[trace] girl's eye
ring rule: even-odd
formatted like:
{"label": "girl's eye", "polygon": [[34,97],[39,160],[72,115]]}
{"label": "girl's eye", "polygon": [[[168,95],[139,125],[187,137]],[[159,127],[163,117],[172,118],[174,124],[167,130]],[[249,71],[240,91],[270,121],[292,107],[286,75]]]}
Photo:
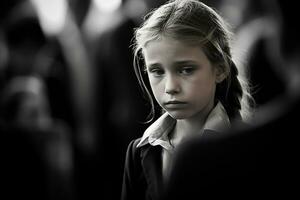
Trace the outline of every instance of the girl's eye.
{"label": "girl's eye", "polygon": [[188,75],[192,74],[195,70],[195,68],[193,67],[184,67],[180,69],[179,72],[179,73],[184,75]]}
{"label": "girl's eye", "polygon": [[162,76],[164,74],[164,70],[157,68],[153,68],[155,69],[151,69],[150,68],[149,73],[156,77]]}

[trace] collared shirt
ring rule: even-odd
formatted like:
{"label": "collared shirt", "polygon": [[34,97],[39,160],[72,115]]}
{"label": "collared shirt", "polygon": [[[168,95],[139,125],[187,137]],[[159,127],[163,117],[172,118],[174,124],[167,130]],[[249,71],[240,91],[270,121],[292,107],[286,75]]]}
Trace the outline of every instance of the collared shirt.
{"label": "collared shirt", "polygon": [[[144,133],[140,141],[137,145],[137,148],[141,147],[147,144],[154,146],[159,145],[163,148],[162,155],[163,173],[164,177],[166,177],[170,166],[174,151],[174,146],[170,142],[169,134],[174,128],[176,123],[176,119],[172,118],[168,113],[164,113],[161,117],[154,122]],[[206,120],[202,130],[199,131],[199,134],[201,134],[206,130],[210,130],[218,132],[221,132],[230,127],[230,123],[229,118],[222,104],[219,101],[217,104],[209,114]]]}

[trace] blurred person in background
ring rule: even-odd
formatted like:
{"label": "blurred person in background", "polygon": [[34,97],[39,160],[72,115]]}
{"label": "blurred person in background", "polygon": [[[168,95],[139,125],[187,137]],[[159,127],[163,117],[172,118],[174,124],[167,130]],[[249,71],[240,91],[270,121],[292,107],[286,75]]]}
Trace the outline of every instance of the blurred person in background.
{"label": "blurred person in background", "polygon": [[[232,42],[233,46],[233,58],[241,67],[241,71],[244,76],[249,77],[251,88],[255,102],[255,107],[263,109],[271,105],[273,101],[282,97],[288,89],[288,83],[287,85],[289,75],[282,72],[281,68],[283,61],[282,54],[287,50],[283,48],[289,43],[285,42],[286,40],[279,39],[279,34],[287,32],[291,27],[286,25],[291,21],[283,21],[282,17],[282,4],[278,1],[272,1],[264,0],[259,2],[255,2],[247,0],[238,1],[234,0],[221,0],[217,6],[222,14],[232,25],[236,36]],[[253,120],[257,122],[261,120],[253,116]]]}
{"label": "blurred person in background", "polygon": [[[276,60],[276,51],[278,43],[275,39],[280,27],[280,13],[280,9],[277,1],[271,1],[265,0],[257,2],[246,0],[239,1],[233,0],[224,0],[221,6],[221,11],[224,16],[227,17],[228,21],[232,22],[236,33],[236,37],[233,43],[234,49],[234,57],[244,68],[243,72],[250,80],[252,87],[253,96],[257,107],[261,107],[273,99],[284,93],[285,89],[285,84],[281,77],[273,66],[279,64]],[[266,76],[268,77],[268,81],[266,81]]]}
{"label": "blurred person in background", "polygon": [[[278,31],[278,15],[280,15],[279,6],[277,1],[271,1],[265,0],[257,2],[246,0],[202,0],[205,2],[215,8],[231,25],[235,36],[232,41],[233,51],[233,59],[238,64],[241,75],[248,78],[251,85],[251,90],[255,101],[255,105],[257,108],[263,106],[271,100],[281,95],[285,89],[285,84],[274,68],[271,66],[276,65],[276,59],[273,59],[276,48],[271,47],[279,43],[273,39]],[[267,75],[268,81],[264,80]]]}
{"label": "blurred person in background", "polygon": [[6,43],[9,57],[6,65],[2,71],[3,76],[6,82],[16,76],[23,75],[36,75],[41,77],[45,82],[45,86],[47,89],[51,112],[54,117],[60,119],[72,128],[74,127],[72,98],[67,94],[70,93],[69,84],[68,72],[66,69],[65,64],[56,42],[46,36],[41,26],[35,9],[29,1],[20,1],[20,3],[11,8],[11,12],[7,14],[2,26],[4,34],[4,39]]}
{"label": "blurred person in background", "polygon": [[[70,131],[62,122],[52,119],[50,111],[44,84],[41,78],[26,75],[28,76],[17,76],[11,79],[6,85],[1,94],[0,115],[2,136],[8,140],[6,146],[15,142],[21,145],[1,153],[6,153],[5,158],[9,159],[17,159],[13,162],[6,163],[7,166],[11,166],[13,170],[18,170],[18,176],[14,175],[10,178],[21,178],[29,172],[27,168],[22,166],[22,162],[33,162],[27,164],[35,169],[40,170],[45,174],[30,174],[34,180],[39,178],[45,182],[37,183],[28,179],[28,185],[41,184],[39,187],[46,192],[43,194],[41,190],[41,195],[46,195],[41,199],[73,199],[72,176],[74,166]],[[29,157],[33,155],[27,155],[23,152],[31,153],[35,154],[36,160],[25,161]],[[23,190],[20,183],[21,188],[15,187],[7,189]],[[8,175],[14,172],[7,169]],[[20,162],[17,166],[13,166],[14,162],[16,164]],[[28,191],[29,198],[32,194]],[[34,166],[37,163],[42,166]],[[24,144],[20,144],[23,140]],[[24,158],[20,157],[22,154]]]}
{"label": "blurred person in background", "polygon": [[[56,154],[66,156],[65,160],[69,159],[70,154],[72,155],[71,171],[62,176],[65,177],[70,175],[75,182],[65,186],[72,188],[73,183],[78,191],[79,198],[88,198],[102,193],[96,190],[97,186],[96,181],[101,182],[100,176],[95,180],[96,165],[94,159],[99,159],[97,142],[102,134],[96,135],[93,125],[94,120],[92,99],[93,93],[91,70],[90,62],[88,52],[85,46],[84,38],[81,33],[81,25],[84,20],[86,12],[89,7],[89,1],[78,1],[74,0],[66,1],[56,1],[46,2],[37,0],[27,1],[19,1],[13,5],[5,17],[2,24],[5,40],[9,54],[9,58],[7,63],[2,72],[4,82],[8,84],[12,80],[18,76],[38,77],[45,87],[49,106],[51,121],[55,121],[52,125],[62,124],[67,133],[58,134],[57,141],[59,144],[66,143],[64,148],[52,148]],[[26,93],[13,98],[22,109],[25,105],[26,110],[19,111],[22,115],[37,112],[38,108],[32,108],[41,104],[34,104],[32,100],[38,100],[38,96]],[[57,20],[58,26],[53,26],[50,22]],[[59,177],[54,176],[53,180],[59,180]],[[36,115],[34,119],[41,120]],[[62,186],[58,183],[56,189]],[[62,14],[62,18],[56,18]],[[59,143],[61,137],[63,142]],[[53,146],[58,143],[53,142]],[[71,153],[66,153],[70,150]],[[49,11],[51,11],[49,18]],[[63,191],[64,187],[60,190]]]}
{"label": "blurred person in background", "polygon": [[[274,98],[279,96],[285,91],[285,84],[272,65],[276,65],[277,59],[274,59],[274,54],[278,54],[274,45],[278,45],[278,41],[274,40],[280,22],[277,16],[280,15],[279,6],[277,1],[271,1],[265,0],[257,2],[246,0],[222,0],[218,1],[212,0],[202,0],[213,7],[229,22],[233,29],[235,36],[232,42],[233,50],[233,59],[238,65],[242,76],[248,77],[255,102],[255,106],[258,108],[264,105]],[[268,81],[265,80],[267,75]]]}
{"label": "blurred person in background", "polygon": [[[52,64],[57,62],[52,62],[55,58],[55,54],[48,40],[41,28],[33,6],[29,1],[19,1],[14,1],[4,3],[5,13],[1,19],[1,28],[3,32],[3,39],[6,45],[7,53],[7,59],[5,63],[1,68],[2,85],[1,86],[1,128],[1,135],[3,143],[1,153],[4,159],[3,181],[6,185],[5,192],[9,193],[12,197],[20,195],[35,199],[73,199],[73,169],[74,165],[73,160],[73,148],[71,130],[71,125],[68,120],[55,112],[58,105],[52,101],[52,97],[59,98],[64,103],[64,96],[54,96],[58,94],[49,92],[49,90],[54,85],[47,79],[51,76],[58,80],[54,75],[56,65]],[[56,92],[63,88],[64,87],[57,87]]]}
{"label": "blurred person in background", "polygon": [[27,128],[40,129],[46,128],[50,125],[50,121],[51,117],[47,97],[45,93],[45,87],[41,79],[37,77],[31,76],[17,76],[6,82],[6,86],[2,92],[1,105],[1,113],[2,119],[4,124],[8,126],[14,126]]}

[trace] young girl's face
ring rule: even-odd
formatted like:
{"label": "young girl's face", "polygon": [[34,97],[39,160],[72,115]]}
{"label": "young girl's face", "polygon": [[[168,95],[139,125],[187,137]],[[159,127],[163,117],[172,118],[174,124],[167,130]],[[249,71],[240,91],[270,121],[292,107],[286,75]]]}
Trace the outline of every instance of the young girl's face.
{"label": "young girl's face", "polygon": [[174,119],[186,119],[194,117],[204,117],[213,108],[214,102],[214,98],[216,87],[216,82],[220,82],[223,77],[207,58],[201,47],[188,45],[176,40],[163,37],[162,39],[148,42],[143,51],[145,59],[146,67],[151,87],[154,95],[160,106],[168,112]]}

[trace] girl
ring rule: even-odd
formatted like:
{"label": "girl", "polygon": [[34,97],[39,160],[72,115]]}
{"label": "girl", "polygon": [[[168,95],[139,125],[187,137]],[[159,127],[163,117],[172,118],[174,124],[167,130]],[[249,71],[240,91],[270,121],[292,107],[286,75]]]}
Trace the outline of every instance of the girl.
{"label": "girl", "polygon": [[[191,136],[198,135],[205,137],[205,135],[218,134],[231,126],[233,122],[243,120],[247,115],[249,94],[245,82],[239,82],[237,68],[232,59],[230,48],[230,33],[223,19],[211,8],[196,0],[175,0],[163,5],[151,13],[140,28],[135,31],[135,71],[140,83],[150,100],[154,117],[154,103],[151,95],[142,76],[144,69],[147,73],[152,92],[156,100],[165,113],[159,118],[147,129],[142,137],[131,142],[128,147],[125,164],[122,193],[122,199],[158,199],[165,182],[168,178],[174,153],[179,144]],[[145,67],[141,69],[138,63],[140,57],[144,59]]]}

